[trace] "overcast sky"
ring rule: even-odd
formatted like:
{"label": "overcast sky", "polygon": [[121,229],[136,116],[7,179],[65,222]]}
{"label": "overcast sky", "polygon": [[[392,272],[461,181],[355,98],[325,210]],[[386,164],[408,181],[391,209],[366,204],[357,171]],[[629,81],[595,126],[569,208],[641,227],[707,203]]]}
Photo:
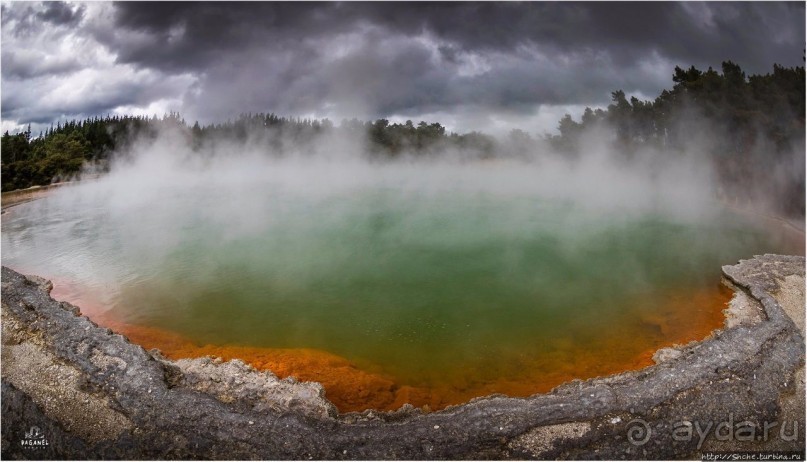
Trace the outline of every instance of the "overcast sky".
{"label": "overcast sky", "polygon": [[274,112],[280,115],[328,117],[337,123],[343,118],[437,121],[459,132],[478,130],[495,133],[514,127],[536,134],[554,131],[560,117],[569,112],[578,120],[585,106],[606,106],[614,89],[651,100],[671,84],[674,66],[720,67],[722,60],[734,60],[749,74],[770,72],[774,63],[802,67],[805,44],[805,2],[632,3],[255,3],[138,3],[31,3],[3,2],[2,9],[2,130],[32,123],[36,130],[58,120],[108,114],[161,114],[171,110],[181,112],[187,121],[216,122],[248,112]]}

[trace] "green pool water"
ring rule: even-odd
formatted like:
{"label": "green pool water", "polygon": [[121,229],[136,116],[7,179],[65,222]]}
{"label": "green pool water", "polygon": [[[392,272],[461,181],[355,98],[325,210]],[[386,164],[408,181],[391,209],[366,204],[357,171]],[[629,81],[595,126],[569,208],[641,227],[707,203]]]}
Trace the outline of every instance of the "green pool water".
{"label": "green pool water", "polygon": [[60,190],[45,199],[16,207],[2,218],[2,264],[30,272],[69,280],[104,294],[105,306],[118,320],[175,331],[200,344],[321,349],[344,357],[363,368],[392,376],[402,383],[422,386],[486,375],[517,374],[525,360],[558,351],[573,343],[577,352],[603,348],[602,338],[636,325],[622,344],[609,339],[608,348],[624,348],[626,356],[640,354],[633,337],[645,335],[663,345],[664,333],[644,320],[666,315],[662,301],[675,291],[713,290],[720,284],[720,266],[760,253],[788,251],[785,244],[733,214],[716,207],[697,217],[673,217],[654,207],[638,210],[593,206],[577,199],[489,188],[400,188],[383,181],[319,190],[289,186],[276,178],[257,177],[234,189],[183,183],[170,189],[124,194],[103,181]]}

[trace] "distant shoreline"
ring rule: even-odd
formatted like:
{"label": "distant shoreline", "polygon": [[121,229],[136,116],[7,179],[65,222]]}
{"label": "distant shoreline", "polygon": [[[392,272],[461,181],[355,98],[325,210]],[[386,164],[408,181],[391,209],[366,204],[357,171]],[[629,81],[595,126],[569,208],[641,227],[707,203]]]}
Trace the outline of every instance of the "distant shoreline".
{"label": "distant shoreline", "polygon": [[789,218],[773,214],[763,209],[756,209],[751,207],[740,205],[735,205],[725,201],[719,201],[725,208],[743,216],[753,221],[764,223],[766,229],[777,229],[780,237],[795,247],[797,255],[805,255],[805,226],[804,217],[800,223],[794,218]]}
{"label": "distant shoreline", "polygon": [[39,186],[33,186],[28,188],[15,190],[2,193],[2,200],[0,204],[2,208],[2,213],[4,213],[10,208],[25,203],[45,197],[50,190],[69,184],[76,183],[76,181],[69,181],[65,182],[53,183],[49,185]]}
{"label": "distant shoreline", "polygon": [[60,187],[77,184],[83,181],[96,179],[101,175],[88,175],[80,180],[73,180],[53,183],[46,185],[38,185],[27,188],[8,191],[2,193],[2,200],[0,203],[3,215],[10,208],[45,197],[53,190]]}

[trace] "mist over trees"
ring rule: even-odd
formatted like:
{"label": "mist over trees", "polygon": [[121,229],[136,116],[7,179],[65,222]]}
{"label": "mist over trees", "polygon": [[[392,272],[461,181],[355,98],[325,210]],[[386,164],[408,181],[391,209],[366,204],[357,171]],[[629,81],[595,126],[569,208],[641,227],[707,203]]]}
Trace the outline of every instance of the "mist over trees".
{"label": "mist over trees", "polygon": [[718,194],[735,201],[746,201],[763,192],[780,199],[780,203],[770,204],[782,212],[804,216],[805,198],[804,162],[805,152],[805,67],[786,68],[774,64],[772,73],[747,77],[738,64],[727,61],[722,64],[722,71],[675,68],[672,90],[665,90],[653,101],[641,101],[632,96],[629,101],[623,91],[612,92],[612,102],[606,110],[586,108],[579,123],[567,114],[559,123],[559,135],[551,137],[552,146],[559,151],[574,154],[585,148],[585,134],[599,129],[611,132],[613,145],[627,157],[643,150],[654,149],[674,156],[676,152],[697,151],[713,164],[720,188]]}
{"label": "mist over trees", "polygon": [[68,179],[81,171],[84,166],[90,164],[103,171],[106,167],[110,154],[124,142],[150,130],[154,131],[157,125],[171,122],[175,116],[171,115],[161,119],[129,116],[86,119],[82,121],[68,121],[63,125],[59,123],[33,138],[29,124],[27,131],[12,135],[6,131],[0,140],[0,148],[2,152],[2,192],[38,185],[46,185],[62,179]]}
{"label": "mist over trees", "polygon": [[501,140],[482,133],[454,134],[438,123],[417,122],[391,123],[384,118],[375,121],[343,120],[338,126],[328,119],[318,120],[280,117],[274,114],[244,114],[235,120],[204,126],[187,124],[176,112],[161,117],[117,116],[66,122],[34,136],[29,129],[19,134],[4,133],[0,140],[2,151],[2,191],[47,184],[74,176],[89,164],[99,171],[107,170],[110,156],[141,137],[155,137],[167,126],[179,130],[194,149],[202,153],[215,142],[249,143],[273,156],[305,151],[324,136],[336,134],[364,140],[363,156],[381,160],[403,156],[432,157],[459,153],[463,159],[522,158],[551,155],[573,160],[595,144],[605,144],[628,162],[655,152],[669,157],[694,152],[711,165],[718,176],[714,194],[722,199],[743,204],[760,195],[779,198],[771,207],[790,215],[804,216],[805,98],[805,67],[786,68],[775,64],[772,73],[747,76],[738,65],[727,60],[719,72],[711,68],[706,70],[674,68],[672,90],[664,90],[654,101],[641,101],[619,90],[612,93],[612,102],[606,109],[586,109],[578,122],[568,114],[558,122],[559,135],[532,135],[517,129]]}
{"label": "mist over trees", "polygon": [[281,117],[274,114],[244,114],[233,121],[205,126],[195,123],[190,127],[178,113],[168,113],[161,118],[138,116],[118,116],[72,121],[52,127],[34,138],[29,129],[24,132],[12,135],[7,132],[2,135],[2,190],[7,191],[46,184],[78,174],[85,165],[92,164],[96,170],[104,171],[113,152],[124,150],[129,143],[149,137],[155,137],[166,128],[178,129],[195,149],[201,152],[213,142],[249,143],[264,149],[269,156],[304,151],[326,134],[342,134],[355,139],[365,139],[364,153],[369,157],[387,159],[406,153],[421,156],[435,156],[449,149],[459,150],[473,158],[488,158],[494,155],[495,141],[492,137],[476,132],[465,134],[448,133],[440,123],[419,122],[416,126],[411,120],[401,124],[390,123],[386,118],[364,123],[356,119],[345,120],[337,127],[328,119],[320,120]]}

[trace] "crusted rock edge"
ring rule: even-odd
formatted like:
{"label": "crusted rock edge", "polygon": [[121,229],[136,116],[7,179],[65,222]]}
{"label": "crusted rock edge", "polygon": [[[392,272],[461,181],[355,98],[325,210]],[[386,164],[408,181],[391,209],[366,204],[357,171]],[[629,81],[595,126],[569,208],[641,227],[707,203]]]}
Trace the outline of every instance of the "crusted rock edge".
{"label": "crusted rock edge", "polygon": [[[490,396],[426,415],[408,406],[394,413],[373,412],[338,414],[324,396],[318,384],[284,381],[238,362],[220,363],[206,359],[172,362],[153,354],[83,317],[70,305],[52,300],[46,283],[2,267],[3,362],[2,367],[2,458],[13,459],[528,459],[669,459],[698,457],[699,451],[715,446],[715,434],[686,439],[673,432],[682,422],[711,423],[748,421],[760,427],[781,417],[780,397],[797,392],[793,374],[804,365],[804,338],[775,298],[781,278],[794,274],[804,277],[805,257],[766,255],[723,267],[724,276],[736,290],[744,291],[762,304],[767,319],[753,325],[740,325],[721,330],[704,340],[679,349],[680,353],[652,367],[601,378],[566,383],[547,393],[525,398]],[[92,435],[95,427],[68,412],[75,407],[58,402],[77,396],[108,408],[121,425]],[[15,363],[14,348],[37,348],[43,360],[28,373],[38,375],[45,384],[33,391]],[[804,451],[803,418],[794,441],[730,442],[735,450],[774,449]],[[50,443],[37,449],[20,445],[31,426],[37,426]],[[54,374],[66,370],[73,379],[64,383]]]}

